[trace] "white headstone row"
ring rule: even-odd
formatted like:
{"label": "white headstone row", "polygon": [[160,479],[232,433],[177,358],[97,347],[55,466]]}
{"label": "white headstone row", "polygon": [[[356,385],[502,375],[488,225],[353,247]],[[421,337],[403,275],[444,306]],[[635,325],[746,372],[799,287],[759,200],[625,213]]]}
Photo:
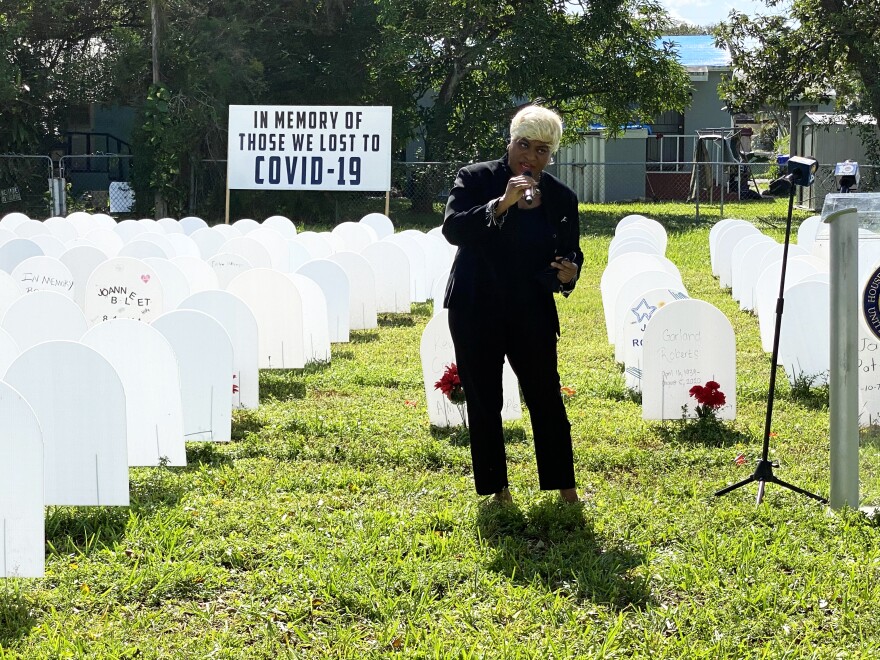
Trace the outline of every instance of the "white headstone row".
{"label": "white headstone row", "polygon": [[642,393],[642,410],[644,419],[678,419],[695,416],[698,402],[690,393],[694,385],[704,387],[708,381],[716,381],[725,394],[726,402],[718,414],[721,418],[735,418],[736,395],[735,341],[731,324],[722,312],[707,302],[690,299],[677,267],[665,257],[666,235],[662,226],[654,220],[634,215],[623,218],[618,224],[609,248],[608,265],[603,273],[600,286],[605,310],[609,342],[614,345],[616,361],[623,363],[625,381],[628,388]]}

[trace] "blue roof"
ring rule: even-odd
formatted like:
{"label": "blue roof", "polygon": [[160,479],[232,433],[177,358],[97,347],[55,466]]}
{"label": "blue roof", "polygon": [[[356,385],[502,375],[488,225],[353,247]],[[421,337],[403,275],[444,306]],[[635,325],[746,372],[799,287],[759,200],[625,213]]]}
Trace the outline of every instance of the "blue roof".
{"label": "blue roof", "polygon": [[714,38],[710,35],[687,35],[685,36],[662,36],[656,44],[659,48],[663,42],[673,42],[680,64],[685,67],[700,67],[704,66],[715,67],[731,67],[731,55],[725,50],[714,46]]}

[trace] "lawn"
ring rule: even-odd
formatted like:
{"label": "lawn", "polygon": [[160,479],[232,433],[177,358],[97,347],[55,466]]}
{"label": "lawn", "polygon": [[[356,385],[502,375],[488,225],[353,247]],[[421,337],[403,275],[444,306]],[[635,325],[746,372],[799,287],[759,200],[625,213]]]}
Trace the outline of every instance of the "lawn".
{"label": "lawn", "polygon": [[[697,225],[688,206],[583,206],[585,267],[575,294],[560,302],[560,369],[573,428],[577,478],[586,503],[564,506],[555,493],[538,492],[528,415],[506,427],[514,508],[489,504],[473,492],[466,433],[430,428],[417,349],[432,304],[416,304],[408,315],[381,315],[379,330],[352,332],[352,342],[334,346],[330,364],[261,373],[261,408],[235,414],[231,444],[189,443],[187,468],[133,469],[130,508],[48,508],[45,579],[4,581],[0,597],[0,657],[25,658],[612,658],[806,658],[877,657],[880,652],[876,610],[880,597],[880,528],[853,510],[830,515],[824,506],[770,484],[763,504],[756,508],[754,484],[718,499],[713,491],[749,475],[760,452],[770,359],[761,351],[756,318],[741,310],[710,274],[707,218]],[[667,256],[675,262],[691,295],[711,302],[727,314],[737,334],[738,418],[719,433],[701,435],[683,421],[645,422],[606,341],[598,285],[615,222],[632,211],[658,218],[670,232]],[[827,391],[791,388],[780,371],[774,415],[773,454],[781,478],[827,496],[829,489]],[[861,490],[867,503],[880,503],[880,450],[868,437],[861,447]],[[786,208],[782,202],[725,210],[727,216],[754,218],[769,233],[779,238]]]}

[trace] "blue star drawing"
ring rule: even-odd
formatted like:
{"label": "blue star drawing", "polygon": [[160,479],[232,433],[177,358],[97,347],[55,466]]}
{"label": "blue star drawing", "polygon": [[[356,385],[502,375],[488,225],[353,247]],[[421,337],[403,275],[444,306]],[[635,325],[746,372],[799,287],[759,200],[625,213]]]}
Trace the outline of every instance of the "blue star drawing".
{"label": "blue star drawing", "polygon": [[[641,322],[649,319],[657,308],[648,304],[646,299],[642,299],[636,308],[630,308],[636,317],[636,323],[641,323]],[[643,307],[647,311],[640,312]]]}

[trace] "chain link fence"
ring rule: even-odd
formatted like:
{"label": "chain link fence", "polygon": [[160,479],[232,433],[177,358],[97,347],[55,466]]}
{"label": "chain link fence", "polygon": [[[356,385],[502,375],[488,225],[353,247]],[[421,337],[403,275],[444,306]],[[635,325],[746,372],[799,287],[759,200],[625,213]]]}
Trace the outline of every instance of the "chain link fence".
{"label": "chain link fence", "polygon": [[[548,170],[574,189],[582,203],[671,202],[694,204],[696,220],[700,218],[701,209],[715,217],[725,217],[724,204],[788,196],[786,191],[772,190],[770,183],[786,171],[775,163],[667,162],[660,163],[642,162],[620,163],[561,162],[549,165]],[[0,217],[15,210],[37,218],[80,210],[108,213],[118,218],[136,217],[131,179],[134,156],[111,154],[62,157],[55,168],[47,156],[0,155]],[[259,219],[276,214],[287,215],[300,226],[317,225],[325,226],[358,219],[371,212],[386,212],[385,192],[292,191],[235,191],[230,192],[230,220],[246,217]],[[392,163],[389,213],[417,226],[439,226],[445,203],[461,162],[400,162]],[[199,161],[190,171],[186,199],[177,215],[197,215],[212,224],[224,221],[226,198],[226,162],[222,160]],[[820,212],[826,193],[839,191],[832,164],[820,165],[813,186],[797,190],[797,205]],[[880,192],[880,172],[876,167],[860,166],[861,179],[856,192]]]}
{"label": "chain link fence", "polygon": [[0,217],[13,212],[20,212],[32,217],[46,217],[52,213],[53,208],[51,190],[51,181],[53,177],[53,161],[47,156],[15,155],[0,155]]}

